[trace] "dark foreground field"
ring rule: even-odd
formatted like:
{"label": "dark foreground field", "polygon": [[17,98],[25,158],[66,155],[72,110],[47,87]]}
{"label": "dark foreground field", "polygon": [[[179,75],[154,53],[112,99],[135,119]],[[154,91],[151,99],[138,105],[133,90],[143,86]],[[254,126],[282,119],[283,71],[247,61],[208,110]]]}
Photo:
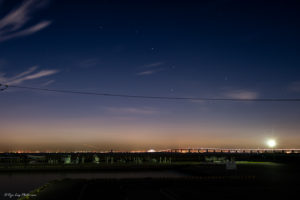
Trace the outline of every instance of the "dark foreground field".
{"label": "dark foreground field", "polygon": [[30,199],[48,200],[61,199],[69,200],[92,199],[151,199],[168,199],[172,200],[179,199],[203,199],[207,198],[212,199],[269,199],[273,198],[290,199],[297,197],[299,192],[300,184],[299,180],[300,176],[300,171],[297,163],[282,164],[267,162],[242,162],[237,165],[237,170],[226,170],[224,165],[220,164],[206,164],[185,166],[182,168],[177,168],[178,172],[186,174],[186,177],[177,177],[143,178],[101,179],[66,179],[53,181],[32,192]]}

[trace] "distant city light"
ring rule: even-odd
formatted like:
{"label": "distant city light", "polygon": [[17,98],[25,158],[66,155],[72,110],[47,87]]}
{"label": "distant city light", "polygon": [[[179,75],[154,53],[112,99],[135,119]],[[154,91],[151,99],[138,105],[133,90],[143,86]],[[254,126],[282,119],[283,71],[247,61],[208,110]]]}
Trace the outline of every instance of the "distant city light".
{"label": "distant city light", "polygon": [[267,141],[267,145],[271,148],[275,147],[276,145],[276,141],[273,139],[271,139]]}
{"label": "distant city light", "polygon": [[156,152],[154,149],[149,149],[151,150],[146,151],[150,153]]}

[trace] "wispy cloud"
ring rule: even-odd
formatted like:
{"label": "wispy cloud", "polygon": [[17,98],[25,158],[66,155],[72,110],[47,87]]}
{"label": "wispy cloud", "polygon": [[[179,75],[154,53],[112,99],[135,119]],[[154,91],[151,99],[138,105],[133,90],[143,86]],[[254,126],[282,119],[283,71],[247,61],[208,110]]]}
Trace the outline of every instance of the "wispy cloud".
{"label": "wispy cloud", "polygon": [[47,86],[55,82],[55,80],[50,80],[42,84],[42,86]]}
{"label": "wispy cloud", "polygon": [[11,85],[15,85],[20,84],[25,81],[28,80],[38,79],[44,77],[52,75],[58,73],[58,70],[43,70],[36,72],[37,68],[37,66],[34,66],[23,72],[12,77],[5,77],[5,75],[4,73],[0,73],[0,81],[5,84]]}
{"label": "wispy cloud", "polygon": [[146,75],[151,75],[161,71],[165,69],[155,69],[153,70],[148,70],[137,73],[137,75],[141,76]]}
{"label": "wispy cloud", "polygon": [[33,72],[37,69],[37,66],[34,66],[25,71],[15,76],[14,79],[18,79],[27,75]]}
{"label": "wispy cloud", "polygon": [[28,26],[24,28],[28,23],[31,19],[31,14],[35,11],[39,9],[44,6],[47,1],[35,0],[26,0],[18,7],[14,9],[6,15],[1,19],[0,20],[0,42],[8,40],[14,38],[29,35],[39,31],[45,28],[51,24],[51,21],[45,20],[46,21],[41,21],[35,24],[28,27]]}
{"label": "wispy cloud", "polygon": [[[141,67],[141,68],[145,69],[142,71],[135,74],[141,76],[147,75],[151,75],[159,72],[164,70],[165,69],[160,66],[164,65],[164,62],[155,62],[157,63],[153,63],[145,65]],[[152,69],[149,69],[150,68]]]}
{"label": "wispy cloud", "polygon": [[223,94],[228,98],[243,99],[254,99],[258,98],[259,94],[258,93],[254,91],[244,90],[232,90],[234,91],[230,91]]}
{"label": "wispy cloud", "polygon": [[151,108],[144,108],[126,107],[106,107],[105,110],[113,114],[117,114],[126,115],[130,114],[137,115],[151,115],[160,113],[157,109]]}
{"label": "wispy cloud", "polygon": [[288,89],[293,92],[300,92],[300,81],[296,81],[296,82],[291,83]]}

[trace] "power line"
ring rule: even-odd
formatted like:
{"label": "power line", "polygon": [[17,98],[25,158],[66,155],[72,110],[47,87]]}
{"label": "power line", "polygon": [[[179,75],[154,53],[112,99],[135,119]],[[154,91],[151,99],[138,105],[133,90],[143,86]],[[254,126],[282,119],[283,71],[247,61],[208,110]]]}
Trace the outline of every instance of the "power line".
{"label": "power line", "polygon": [[229,98],[213,98],[183,97],[178,97],[158,96],[152,96],[136,95],[118,94],[110,93],[106,93],[88,92],[71,90],[53,89],[44,88],[32,87],[23,86],[9,85],[4,85],[1,86],[5,86],[5,89],[9,88],[7,87],[22,89],[35,90],[51,92],[66,93],[72,94],[89,95],[101,96],[116,97],[129,98],[150,99],[171,100],[183,100],[214,101],[238,101],[245,102],[249,101],[262,102],[300,102],[300,98],[259,98],[253,99],[247,98],[249,99]]}

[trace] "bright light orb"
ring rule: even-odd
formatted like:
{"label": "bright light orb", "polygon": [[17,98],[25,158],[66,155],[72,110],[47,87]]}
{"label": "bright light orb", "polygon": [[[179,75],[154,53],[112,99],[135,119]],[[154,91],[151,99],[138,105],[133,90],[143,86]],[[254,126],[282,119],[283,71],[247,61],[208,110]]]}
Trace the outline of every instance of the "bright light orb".
{"label": "bright light orb", "polygon": [[276,141],[272,139],[267,141],[267,145],[271,148],[275,147],[276,145]]}
{"label": "bright light orb", "polygon": [[157,152],[153,149],[151,149],[146,152],[152,153]]}

